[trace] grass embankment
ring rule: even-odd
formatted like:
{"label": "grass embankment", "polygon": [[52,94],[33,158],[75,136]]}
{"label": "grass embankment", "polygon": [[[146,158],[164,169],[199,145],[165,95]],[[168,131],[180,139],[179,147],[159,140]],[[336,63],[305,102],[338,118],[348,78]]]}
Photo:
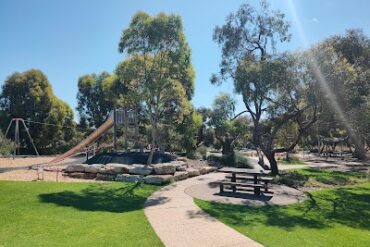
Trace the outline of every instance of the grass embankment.
{"label": "grass embankment", "polygon": [[159,187],[144,185],[136,185],[124,183],[61,183],[39,182],[12,182],[0,181],[0,246],[163,246],[148,222],[143,211],[143,205],[147,197]]}
{"label": "grass embankment", "polygon": [[303,202],[286,206],[269,206],[255,207],[207,202],[196,199],[195,203],[206,212],[245,235],[261,243],[266,246],[331,246],[335,247],[344,246],[368,247],[370,242],[370,183],[360,185],[350,186],[334,189],[329,189],[312,192],[311,197]]}

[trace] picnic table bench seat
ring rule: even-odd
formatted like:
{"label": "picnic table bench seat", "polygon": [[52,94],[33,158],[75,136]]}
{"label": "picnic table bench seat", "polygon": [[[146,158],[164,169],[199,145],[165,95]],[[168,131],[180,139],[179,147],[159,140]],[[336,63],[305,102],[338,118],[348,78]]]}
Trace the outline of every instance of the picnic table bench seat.
{"label": "picnic table bench seat", "polygon": [[268,190],[269,184],[274,178],[267,176],[270,175],[262,171],[258,171],[249,169],[227,168],[219,171],[224,172],[231,174],[225,176],[225,180],[219,182],[220,189],[220,193],[223,193],[225,189],[228,189],[235,193],[238,190],[251,191],[252,188],[255,195],[261,195],[261,189],[264,189],[263,193],[274,193]]}
{"label": "picnic table bench seat", "polygon": [[[246,180],[250,181],[248,180],[253,181],[254,179],[254,177],[252,176],[241,176],[239,175],[235,178],[238,180]],[[269,182],[273,180],[273,178],[271,177],[265,177],[261,176],[261,177],[257,179],[261,181],[265,181]],[[230,179],[233,177],[230,175],[228,175],[224,178]]]}

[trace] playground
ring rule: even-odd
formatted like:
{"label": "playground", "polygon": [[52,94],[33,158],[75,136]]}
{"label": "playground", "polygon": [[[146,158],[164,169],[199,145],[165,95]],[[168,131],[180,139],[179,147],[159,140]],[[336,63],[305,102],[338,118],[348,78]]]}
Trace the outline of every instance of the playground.
{"label": "playground", "polygon": [[345,1],[269,1],[178,1],[40,1],[32,0],[22,1],[0,0],[0,7],[0,246],[93,246],[244,247],[327,247],[370,247],[370,34],[368,13],[370,2],[360,0],[355,4]]}

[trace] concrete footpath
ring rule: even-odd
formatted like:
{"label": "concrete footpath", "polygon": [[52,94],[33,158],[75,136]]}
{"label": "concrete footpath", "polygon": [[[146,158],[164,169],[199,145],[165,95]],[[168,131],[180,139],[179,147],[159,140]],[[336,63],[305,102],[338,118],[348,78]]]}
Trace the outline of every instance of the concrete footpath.
{"label": "concrete footpath", "polygon": [[185,189],[196,184],[208,183],[214,181],[224,178],[224,174],[220,173],[211,173],[206,175],[196,177],[181,181],[165,187],[155,193],[147,200],[144,211],[154,230],[165,245],[169,247],[194,247],[198,246],[205,247],[237,246],[254,247],[261,247],[262,245],[234,230],[205,213],[194,204],[193,198],[185,193]]}

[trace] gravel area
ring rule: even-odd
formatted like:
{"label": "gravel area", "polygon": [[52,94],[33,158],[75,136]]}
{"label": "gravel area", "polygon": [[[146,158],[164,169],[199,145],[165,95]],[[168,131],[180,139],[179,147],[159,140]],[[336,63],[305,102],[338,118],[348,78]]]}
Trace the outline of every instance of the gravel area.
{"label": "gravel area", "polygon": [[[275,192],[272,194],[263,194],[259,196],[255,196],[253,192],[249,193],[239,193],[225,192],[221,194],[219,190],[219,184],[214,182],[207,183],[197,184],[190,186],[185,189],[185,193],[192,197],[197,198],[203,200],[221,203],[227,203],[243,205],[286,205],[302,201],[305,199],[304,193],[298,190],[286,186],[276,185],[272,185],[269,190]],[[213,175],[219,180],[222,180],[226,174],[221,173],[217,173],[217,175]]]}
{"label": "gravel area", "polygon": [[[30,170],[19,170],[0,173],[0,180],[6,180],[25,181],[37,181],[38,179],[38,171],[29,169]],[[63,176],[61,172],[58,175],[58,181],[61,182],[94,182],[94,180],[88,180],[71,178],[66,176]],[[44,181],[54,181],[54,183],[57,179],[57,172],[53,171],[52,172],[48,171],[44,171],[43,174]],[[40,175],[40,180],[41,178],[41,173]]]}
{"label": "gravel area", "polygon": [[[30,181],[38,181],[38,171],[33,169],[29,169],[29,167],[40,164],[44,164],[56,157],[54,156],[41,156],[37,157],[33,156],[31,157],[17,157],[16,159],[10,158],[0,158],[0,180],[7,180]],[[71,178],[63,176],[62,177],[62,173],[59,173],[57,178],[57,169],[61,170],[69,164],[77,163],[81,163],[85,160],[83,157],[71,158],[59,163],[52,165],[53,171],[43,171],[43,180],[48,181],[56,181],[57,179],[61,182],[75,182],[77,181],[90,182],[94,180],[87,180]],[[41,173],[39,178],[42,179]]]}
{"label": "gravel area", "polygon": [[192,168],[196,168],[199,169],[200,167],[209,166],[209,165],[206,160],[197,160],[187,159],[188,165],[188,166]]}

